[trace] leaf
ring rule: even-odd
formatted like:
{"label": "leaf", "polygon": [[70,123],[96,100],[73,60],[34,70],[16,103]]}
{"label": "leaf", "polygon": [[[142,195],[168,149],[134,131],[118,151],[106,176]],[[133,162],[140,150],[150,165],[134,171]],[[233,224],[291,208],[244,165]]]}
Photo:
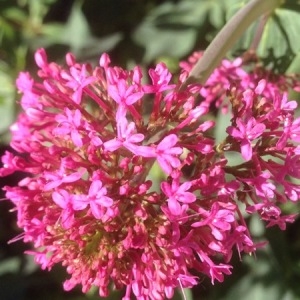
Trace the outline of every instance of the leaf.
{"label": "leaf", "polygon": [[[277,8],[269,18],[264,26],[260,41],[256,50],[257,55],[261,58],[265,65],[272,67],[276,72],[284,72],[289,66],[300,50],[300,41],[299,37],[300,23],[300,6],[299,5],[288,6],[288,5]],[[230,54],[239,53],[249,50],[252,46],[253,41],[259,30],[259,21],[257,21],[249,28],[233,48]],[[226,8],[228,9],[227,16],[231,16],[235,12],[244,5],[245,1],[230,0],[235,2],[234,9]]]}
{"label": "leaf", "polygon": [[135,31],[133,35],[134,41],[145,48],[145,61],[149,62],[160,56],[182,57],[191,53],[199,36],[203,42],[208,36],[207,25],[209,21],[214,27],[220,27],[224,22],[224,10],[220,0],[206,0],[202,1],[190,0],[186,0],[175,4],[168,2],[162,4],[154,8]]}
{"label": "leaf", "polygon": [[11,21],[15,22],[19,24],[25,24],[25,21],[26,23],[28,17],[27,16],[25,12],[19,8],[15,7],[11,7],[2,12],[2,15],[7,19]]}
{"label": "leaf", "polygon": [[245,257],[244,262],[242,263],[246,263],[250,266],[250,270],[243,276],[231,287],[226,295],[219,299],[226,300],[233,299],[254,300],[252,299],[259,300],[271,299],[274,300],[283,300],[282,295],[286,293],[286,288],[285,284],[282,279],[283,274],[279,274],[273,261],[272,252],[268,250],[269,254],[264,251],[264,252],[257,253],[257,259],[250,257]]}
{"label": "leaf", "polygon": [[15,104],[14,95],[15,97],[14,86],[11,77],[3,70],[0,69],[0,114],[1,118],[0,127],[0,134],[2,134],[8,130],[8,128],[12,123],[14,119],[15,108]]}
{"label": "leaf", "polygon": [[70,16],[65,26],[65,29],[62,35],[62,40],[65,43],[70,45],[71,49],[74,53],[78,53],[83,46],[85,41],[90,39],[91,37],[89,26],[87,21],[81,9],[83,1],[76,1],[72,8]]}
{"label": "leaf", "polygon": [[153,60],[158,56],[166,56],[181,57],[188,54],[193,47],[196,39],[196,31],[191,29],[187,30],[158,30],[150,24],[143,24],[136,32],[134,39],[138,44],[145,46],[146,50],[145,51],[144,61],[149,62]]}
{"label": "leaf", "polygon": [[1,261],[0,268],[0,275],[2,275],[6,273],[16,273],[19,271],[20,267],[20,263],[21,263],[19,258],[17,257],[12,257]]}
{"label": "leaf", "polygon": [[83,1],[78,0],[74,3],[69,17],[65,25],[61,25],[57,23],[52,23],[43,25],[41,32],[44,35],[42,40],[39,36],[38,43],[42,44],[40,46],[46,47],[55,44],[60,44],[69,46],[71,51],[79,58],[83,60],[93,56],[99,56],[99,53],[111,50],[122,39],[122,35],[117,32],[110,35],[99,38],[93,36],[87,20],[82,10]]}

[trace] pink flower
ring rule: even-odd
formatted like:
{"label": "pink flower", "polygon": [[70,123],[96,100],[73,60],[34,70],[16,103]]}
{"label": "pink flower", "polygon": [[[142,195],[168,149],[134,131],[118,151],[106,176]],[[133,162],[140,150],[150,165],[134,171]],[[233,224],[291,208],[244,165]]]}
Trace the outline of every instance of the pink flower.
{"label": "pink flower", "polygon": [[123,79],[119,79],[116,85],[110,85],[108,88],[108,92],[111,97],[119,104],[127,105],[131,105],[135,103],[137,101],[143,96],[143,92],[135,92],[135,86],[130,86],[128,87],[125,80]]}
{"label": "pink flower", "polygon": [[88,195],[83,200],[79,200],[79,202],[82,202],[84,208],[84,203],[89,204],[92,213],[96,219],[101,219],[104,214],[104,209],[102,208],[107,208],[113,205],[113,199],[107,196],[106,197],[107,191],[107,189],[105,188],[100,180],[94,180],[91,184],[90,186]]}
{"label": "pink flower", "polygon": [[250,187],[254,187],[256,195],[262,198],[271,199],[275,197],[274,191],[276,188],[274,184],[269,180],[271,176],[268,172],[264,172],[258,176],[254,178],[245,178],[241,179],[241,181],[247,183]]}
{"label": "pink flower", "polygon": [[44,176],[47,181],[47,182],[44,187],[44,190],[47,191],[57,187],[64,183],[72,183],[81,179],[83,175],[86,171],[86,169],[82,168],[82,169],[76,172],[66,175],[66,171],[64,167],[63,167],[57,172],[50,172],[46,171],[44,172]]}
{"label": "pink flower", "polygon": [[76,201],[74,201],[73,196],[68,193],[68,192],[64,190],[61,190],[53,192],[52,197],[53,201],[61,208],[62,208],[61,219],[62,226],[66,229],[68,229],[73,225],[74,219],[74,212],[76,209]]}
{"label": "pink flower", "polygon": [[111,140],[104,143],[104,147],[109,151],[114,151],[123,146],[129,150],[133,153],[134,153],[138,152],[138,148],[140,148],[135,144],[141,142],[145,139],[143,134],[135,133],[135,125],[133,122],[129,123],[128,122],[126,118],[120,118],[117,122],[117,138]]}
{"label": "pink flower", "polygon": [[155,152],[156,152],[156,157],[159,164],[165,173],[169,175],[172,172],[173,168],[175,169],[179,168],[180,164],[180,161],[176,156],[181,154],[184,150],[180,147],[172,147],[176,145],[178,141],[178,137],[174,134],[171,134],[167,136],[157,145]]}
{"label": "pink flower", "polygon": [[131,105],[135,103],[143,97],[144,93],[141,91],[136,91],[137,86],[135,85],[128,86],[125,80],[120,78],[117,82],[108,86],[108,93],[116,102],[119,106],[115,116],[120,117],[125,117],[127,107],[131,112],[135,116],[139,115],[136,112],[135,108],[131,106]]}
{"label": "pink flower", "polygon": [[191,182],[185,182],[182,184],[180,186],[177,180],[173,180],[171,185],[166,182],[162,182],[161,184],[161,188],[164,193],[168,198],[167,199],[168,203],[168,207],[171,213],[175,215],[180,215],[181,213],[181,206],[179,202],[184,203],[191,203],[195,201],[196,200],[196,196],[192,193],[191,192],[187,192],[191,187],[192,186]]}
{"label": "pink flower", "polygon": [[80,69],[75,68],[77,67],[72,66],[70,69],[70,73],[62,73],[62,78],[66,79],[68,81],[66,85],[74,90],[74,92],[72,96],[73,101],[77,104],[80,104],[82,97],[83,92],[86,87],[87,87],[96,80],[96,78],[87,74],[86,67],[84,66]]}
{"label": "pink flower", "polygon": [[82,138],[80,133],[78,129],[82,126],[82,117],[81,113],[77,108],[73,113],[70,109],[66,108],[65,111],[65,115],[57,115],[55,119],[59,123],[58,127],[53,130],[54,135],[65,135],[69,133],[71,134],[71,138],[73,142],[76,146],[81,147],[83,144]]}
{"label": "pink flower", "polygon": [[170,73],[165,64],[161,63],[160,63],[156,65],[155,69],[150,69],[149,72],[152,81],[152,85],[146,86],[144,87],[144,91],[148,93],[158,92],[162,92],[168,89],[174,88],[175,86],[174,84],[170,85],[169,84],[170,81],[172,77],[171,73]]}
{"label": "pink flower", "polygon": [[257,122],[254,118],[250,118],[249,120],[244,121],[238,118],[236,121],[236,127],[230,126],[227,130],[228,134],[229,134],[234,138],[240,142],[241,151],[243,158],[247,161],[251,159],[252,157],[252,142],[263,134],[266,128],[266,126],[262,123]]}

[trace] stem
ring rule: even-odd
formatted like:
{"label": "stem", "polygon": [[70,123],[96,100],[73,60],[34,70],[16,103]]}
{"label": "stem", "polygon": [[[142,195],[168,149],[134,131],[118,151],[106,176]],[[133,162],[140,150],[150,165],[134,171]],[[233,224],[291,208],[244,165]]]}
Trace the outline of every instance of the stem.
{"label": "stem", "polygon": [[282,0],[250,0],[247,4],[238,11],[221,30],[213,40],[205,51],[203,55],[192,69],[188,77],[181,88],[182,89],[191,83],[196,82],[203,84],[205,83],[207,79],[213,71],[219,64],[226,53],[232,46],[235,42],[253,22],[259,18],[260,16],[273,10],[283,2]]}
{"label": "stem", "polygon": [[257,29],[253,38],[253,40],[250,46],[250,49],[248,50],[256,51],[258,47],[263,34],[264,28],[267,22],[269,15],[266,14],[260,18]]}

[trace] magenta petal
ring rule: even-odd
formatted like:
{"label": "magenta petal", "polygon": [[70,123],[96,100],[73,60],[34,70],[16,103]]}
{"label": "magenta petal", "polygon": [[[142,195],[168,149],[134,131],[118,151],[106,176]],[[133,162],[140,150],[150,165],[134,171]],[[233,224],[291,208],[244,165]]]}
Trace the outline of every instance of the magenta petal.
{"label": "magenta petal", "polygon": [[287,110],[292,110],[296,109],[298,105],[296,101],[288,101],[290,102],[286,102],[284,105],[284,109]]}
{"label": "magenta petal", "polygon": [[80,104],[81,103],[82,95],[82,88],[78,88],[73,94],[72,97],[73,101],[77,104]]}
{"label": "magenta petal", "polygon": [[161,189],[166,196],[170,197],[173,193],[171,189],[169,184],[166,182],[162,182],[161,185]]}
{"label": "magenta petal", "polygon": [[91,197],[93,197],[97,196],[98,192],[101,191],[102,187],[102,182],[100,180],[96,180],[92,182],[89,189],[89,196]]}
{"label": "magenta petal", "polygon": [[126,103],[127,105],[131,105],[133,104],[143,97],[144,94],[141,92],[136,93],[132,94],[126,98]]}
{"label": "magenta petal", "polygon": [[109,54],[103,53],[100,58],[99,61],[99,65],[104,68],[108,68],[107,67],[110,63],[110,59],[108,55]]}
{"label": "magenta petal", "polygon": [[136,155],[138,155],[144,157],[156,157],[156,153],[154,148],[147,146],[135,146],[134,149],[131,149],[127,148],[131,151]]}
{"label": "magenta petal", "polygon": [[261,135],[265,131],[266,127],[264,124],[260,123],[257,124],[252,128],[251,133],[251,139],[253,140]]}
{"label": "magenta petal", "polygon": [[67,182],[65,183],[74,182],[78,180],[81,179],[82,175],[85,173],[86,169],[83,169],[79,171],[71,174],[67,176],[63,177],[62,182]]}
{"label": "magenta petal", "polygon": [[83,196],[85,195],[79,195],[81,196],[74,195],[73,199],[72,200],[72,205],[74,210],[77,211],[83,210],[87,207],[89,202],[87,198],[87,197]]}
{"label": "magenta petal", "polygon": [[127,140],[128,142],[133,143],[137,143],[143,141],[144,137],[144,135],[142,134],[134,134],[130,136]]}
{"label": "magenta petal", "polygon": [[91,202],[90,205],[91,211],[95,218],[97,219],[101,219],[102,215],[103,217],[103,212],[100,205],[99,204],[95,202]]}
{"label": "magenta petal", "polygon": [[168,154],[177,155],[178,155],[182,154],[183,150],[182,148],[178,147],[174,147],[170,149],[169,148]]}
{"label": "magenta petal", "polygon": [[212,233],[213,235],[216,239],[221,241],[222,239],[223,241],[225,236],[227,236],[220,231],[214,227],[212,230]]}
{"label": "magenta petal", "polygon": [[69,195],[66,191],[62,190],[59,192],[53,192],[52,194],[52,198],[55,203],[60,207],[64,209],[67,207],[68,199]]}
{"label": "magenta petal", "polygon": [[126,81],[123,79],[119,79],[117,83],[117,86],[119,95],[123,98],[126,96],[126,88],[127,90]]}
{"label": "magenta petal", "polygon": [[244,137],[243,133],[234,127],[233,126],[229,126],[226,131],[228,134],[235,138],[240,139],[244,138]]}
{"label": "magenta petal", "polygon": [[59,123],[68,122],[68,121],[65,115],[61,114],[59,114],[55,116],[55,120]]}
{"label": "magenta petal", "polygon": [[252,156],[252,148],[251,143],[247,140],[243,140],[241,143],[241,153],[243,158],[247,161],[251,160]]}
{"label": "magenta petal", "polygon": [[109,151],[112,152],[116,150],[122,146],[122,142],[121,142],[115,138],[116,139],[113,139],[104,143],[104,148]]}
{"label": "magenta petal", "polygon": [[103,196],[98,200],[96,202],[101,204],[101,205],[105,207],[109,207],[113,204],[113,200],[109,197],[105,196]]}
{"label": "magenta petal", "polygon": [[83,144],[82,139],[80,133],[76,130],[72,130],[71,133],[71,137],[74,144],[75,145],[78,147],[82,147]]}
{"label": "magenta petal", "polygon": [[36,64],[42,69],[47,67],[48,64],[46,52],[43,48],[41,48],[36,51],[34,56]]}
{"label": "magenta petal", "polygon": [[264,79],[263,79],[259,81],[257,87],[255,89],[255,93],[259,95],[261,95],[265,89],[267,84],[267,81]]}
{"label": "magenta petal", "polygon": [[107,90],[108,90],[108,94],[118,103],[122,102],[121,101],[121,98],[119,94],[119,92],[116,86],[114,85],[110,85]]}
{"label": "magenta petal", "polygon": [[65,210],[64,210],[61,216],[61,220],[62,226],[66,229],[72,228],[71,227],[74,221],[74,214],[71,210],[67,209]]}
{"label": "magenta petal", "polygon": [[170,211],[173,215],[180,215],[181,213],[181,205],[176,201],[177,200],[173,198],[169,198],[168,201],[168,207]]}
{"label": "magenta petal", "polygon": [[191,203],[195,202],[196,198],[196,196],[192,193],[188,192],[186,192],[182,194],[178,197],[178,201],[179,201],[183,203]]}
{"label": "magenta petal", "polygon": [[62,181],[58,179],[56,180],[52,180],[54,181],[48,182],[48,183],[44,185],[44,191],[48,191],[57,187],[62,184]]}
{"label": "magenta petal", "polygon": [[181,164],[180,160],[177,158],[172,156],[168,156],[167,159],[170,165],[174,168],[178,168]]}
{"label": "magenta petal", "polygon": [[170,149],[172,147],[177,143],[178,139],[176,135],[175,134],[171,134],[167,136],[158,144],[157,149],[157,151],[161,151]]}
{"label": "magenta petal", "polygon": [[77,109],[76,109],[74,114],[73,121],[75,126],[78,127],[80,126],[81,120],[81,112]]}
{"label": "magenta petal", "polygon": [[157,157],[157,160],[159,164],[162,169],[167,175],[171,174],[172,170],[171,166],[170,165],[165,159],[161,157]]}
{"label": "magenta petal", "polygon": [[192,184],[190,181],[188,181],[184,182],[178,189],[178,192],[185,192],[187,190],[191,188]]}

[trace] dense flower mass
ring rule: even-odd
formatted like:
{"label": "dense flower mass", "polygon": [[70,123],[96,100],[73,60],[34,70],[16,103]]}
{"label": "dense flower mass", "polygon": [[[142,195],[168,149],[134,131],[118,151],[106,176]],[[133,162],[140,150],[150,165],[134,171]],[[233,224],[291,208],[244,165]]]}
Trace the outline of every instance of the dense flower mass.
{"label": "dense flower mass", "polygon": [[[3,167],[0,172],[3,177],[20,169],[29,175],[15,187],[5,186],[6,195],[15,205],[18,212],[18,226],[23,229],[23,241],[33,243],[35,250],[29,252],[44,269],[50,269],[57,263],[63,264],[71,277],[63,283],[66,291],[81,283],[83,292],[87,292],[92,286],[98,287],[100,296],[107,296],[111,285],[117,289],[125,289],[124,299],[129,300],[132,294],[140,300],[171,298],[176,287],[193,287],[201,276],[208,276],[213,284],[232,272],[230,261],[233,251],[251,253],[257,250],[243,217],[246,213],[256,213],[270,226],[277,225],[282,229],[295,219],[294,215],[282,215],[280,204],[289,201],[299,201],[300,187],[293,178],[300,178],[299,164],[300,152],[300,118],[295,118],[296,101],[287,101],[287,90],[292,89],[299,90],[299,81],[293,77],[279,77],[251,63],[247,74],[244,70],[242,58],[232,62],[225,60],[213,73],[205,85],[191,84],[182,91],[181,87],[195,61],[202,54],[196,54],[183,64],[178,83],[172,82],[172,75],[162,62],[149,71],[149,82],[144,82],[141,69],[137,67],[130,71],[111,66],[108,55],[102,54],[98,67],[77,63],[71,53],[66,56],[66,67],[48,62],[45,51],[41,49],[35,53],[39,80],[35,80],[26,72],[20,74],[16,85],[22,94],[21,103],[23,110],[16,123],[11,126],[12,137],[11,146],[20,154],[14,155],[8,152],[2,157]],[[213,137],[214,123],[213,113],[217,107],[232,114],[231,124],[224,131],[225,140],[218,144]],[[150,180],[153,168],[160,168],[162,175],[157,189]],[[228,161],[228,154],[235,154],[237,158],[234,165]]]}

